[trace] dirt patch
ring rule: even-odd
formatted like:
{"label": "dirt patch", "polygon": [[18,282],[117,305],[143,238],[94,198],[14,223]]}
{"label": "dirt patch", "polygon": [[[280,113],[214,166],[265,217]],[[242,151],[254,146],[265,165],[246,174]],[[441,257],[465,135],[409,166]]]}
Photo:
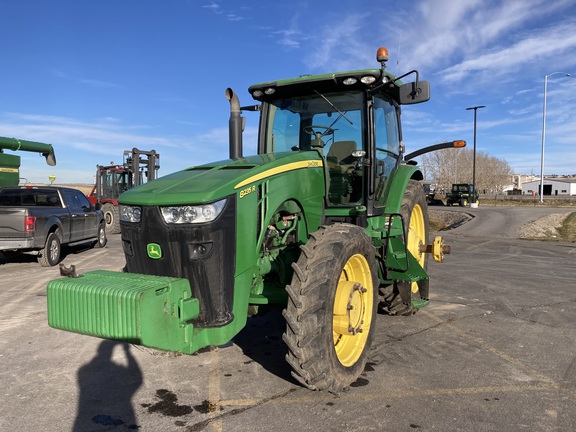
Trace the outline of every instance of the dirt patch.
{"label": "dirt patch", "polygon": [[558,213],[553,213],[537,219],[536,220],[525,224],[520,227],[518,235],[519,238],[530,239],[540,239],[544,238],[551,239],[558,238],[559,234],[558,229],[561,228],[563,223],[569,215],[569,212],[560,212]]}
{"label": "dirt patch", "polygon": [[463,212],[449,211],[429,209],[429,217],[430,229],[433,231],[439,231],[451,229],[457,227],[473,218],[468,214]]}

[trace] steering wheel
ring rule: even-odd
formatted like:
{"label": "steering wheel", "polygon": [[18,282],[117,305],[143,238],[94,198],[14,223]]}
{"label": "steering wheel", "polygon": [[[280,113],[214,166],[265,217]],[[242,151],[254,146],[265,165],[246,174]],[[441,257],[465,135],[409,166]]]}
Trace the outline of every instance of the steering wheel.
{"label": "steering wheel", "polygon": [[[334,134],[334,129],[330,127],[321,125],[310,125],[312,126],[307,126],[302,130],[308,134],[315,137],[317,139],[321,138],[322,137]],[[317,132],[313,129],[318,129],[316,128],[320,128],[324,129],[324,132]]]}

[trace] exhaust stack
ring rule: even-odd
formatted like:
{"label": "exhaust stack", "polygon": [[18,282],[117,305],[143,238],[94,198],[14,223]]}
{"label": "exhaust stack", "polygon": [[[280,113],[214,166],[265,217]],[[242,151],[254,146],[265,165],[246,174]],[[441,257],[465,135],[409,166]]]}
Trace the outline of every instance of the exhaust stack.
{"label": "exhaust stack", "polygon": [[237,159],[242,158],[242,140],[243,120],[241,116],[241,112],[239,100],[237,96],[231,88],[227,88],[225,94],[230,103],[229,135],[229,155],[230,159]]}

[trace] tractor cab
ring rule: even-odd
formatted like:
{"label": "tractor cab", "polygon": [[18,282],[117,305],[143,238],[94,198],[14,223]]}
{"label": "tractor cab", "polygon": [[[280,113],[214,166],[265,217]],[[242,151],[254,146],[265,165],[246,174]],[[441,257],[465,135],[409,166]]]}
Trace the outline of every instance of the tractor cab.
{"label": "tractor cab", "polygon": [[[327,206],[354,206],[363,204],[367,189],[366,174],[366,155],[374,153],[370,150],[369,136],[362,133],[366,128],[364,95],[359,91],[338,93],[320,94],[271,101],[264,114],[265,123],[262,129],[266,136],[262,143],[264,153],[271,153],[289,151],[315,151],[323,158],[326,169],[327,199]],[[394,105],[384,99],[378,98],[378,118],[383,122],[382,129],[393,131],[383,144],[386,148],[386,152],[377,151],[376,158],[389,167],[383,171],[389,171],[396,163],[399,157],[399,145],[398,130]]]}
{"label": "tractor cab", "polygon": [[369,215],[381,214],[385,203],[384,192],[388,178],[394,167],[401,163],[403,150],[400,122],[400,105],[424,102],[430,97],[428,83],[423,81],[405,84],[384,70],[385,60],[381,60],[384,68],[344,72],[317,76],[312,79],[307,75],[296,79],[264,83],[251,86],[249,91],[255,100],[262,102],[259,147],[259,154],[286,152],[316,151],[322,158],[325,169],[326,185],[325,206],[328,212],[345,214],[344,208],[361,209]]}

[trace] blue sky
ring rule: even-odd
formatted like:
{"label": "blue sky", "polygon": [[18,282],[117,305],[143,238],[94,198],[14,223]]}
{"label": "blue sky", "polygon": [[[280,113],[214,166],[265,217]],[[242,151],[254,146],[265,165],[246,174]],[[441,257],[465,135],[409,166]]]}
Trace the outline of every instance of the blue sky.
{"label": "blue sky", "polygon": [[[416,68],[431,85],[432,101],[403,109],[404,140],[408,151],[446,140],[465,139],[473,146],[473,112],[466,107],[487,105],[478,111],[477,149],[507,161],[517,174],[540,174],[544,76],[557,72],[573,73],[571,78],[559,73],[548,78],[546,129],[545,173],[576,174],[576,3],[572,0],[450,0],[354,1],[146,0],[0,0],[3,33],[0,39],[0,135],[51,143],[56,151],[58,166],[50,168],[38,154],[22,152],[21,176],[32,182],[47,182],[49,173],[56,175],[56,183],[92,183],[96,164],[121,163],[123,150],[135,147],[161,153],[161,176],[194,165],[227,158],[229,105],[224,95],[226,87],[233,88],[244,105],[253,102],[246,89],[253,83],[302,75],[379,66],[374,57],[378,46],[387,46],[390,52],[389,71],[401,74]],[[245,112],[248,121],[244,138],[245,154],[255,153],[257,115]]]}

